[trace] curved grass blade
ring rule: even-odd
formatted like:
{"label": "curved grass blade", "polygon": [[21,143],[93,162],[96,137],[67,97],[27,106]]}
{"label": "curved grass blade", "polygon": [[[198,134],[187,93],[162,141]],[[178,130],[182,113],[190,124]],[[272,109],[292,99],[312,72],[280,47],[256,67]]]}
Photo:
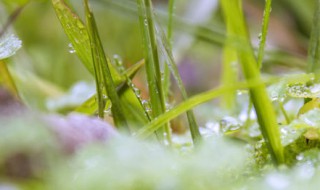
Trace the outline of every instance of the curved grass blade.
{"label": "curved grass blade", "polygon": [[[166,123],[187,111],[201,104],[223,95],[228,92],[243,89],[259,86],[264,83],[260,80],[247,80],[247,82],[239,82],[232,84],[234,85],[226,86],[222,86],[217,88],[194,96],[176,106],[167,112],[159,116],[153,120],[147,125],[141,129],[136,133],[136,136],[142,138],[146,138],[152,134],[152,133],[158,129],[165,123]],[[269,81],[265,81],[266,83],[275,82],[279,79],[270,79]]]}
{"label": "curved grass blade", "polygon": [[[227,22],[229,22],[226,27],[233,27],[233,31],[237,31],[234,36],[228,36],[233,40],[233,44],[237,51],[244,75],[247,80],[254,80],[261,81],[261,77],[252,46],[251,45],[246,27],[245,21],[242,10],[242,6],[241,1],[235,0],[221,0],[222,9]],[[285,161],[282,144],[281,143],[280,134],[277,123],[275,112],[272,105],[267,93],[265,86],[262,84],[257,86],[250,88],[250,96],[254,106],[260,127],[262,133],[266,143],[269,151],[275,164],[283,164]]]}

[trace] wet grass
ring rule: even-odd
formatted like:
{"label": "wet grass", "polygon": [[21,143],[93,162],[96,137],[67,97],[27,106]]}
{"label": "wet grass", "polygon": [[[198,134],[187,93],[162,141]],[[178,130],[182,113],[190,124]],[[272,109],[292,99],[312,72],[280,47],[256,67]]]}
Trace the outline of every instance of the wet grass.
{"label": "wet grass", "polygon": [[[54,9],[56,16],[55,21],[59,22],[73,53],[67,56],[76,56],[89,74],[96,90],[90,93],[73,107],[66,107],[48,114],[48,109],[40,110],[29,109],[36,114],[15,115],[12,111],[13,119],[6,119],[0,115],[0,124],[11,126],[10,130],[0,128],[5,138],[0,138],[0,147],[11,146],[15,148],[11,151],[4,148],[0,153],[0,175],[10,179],[22,174],[11,169],[9,161],[21,156],[30,159],[30,163],[21,163],[31,167],[21,186],[29,188],[36,186],[40,189],[49,189],[53,187],[87,189],[176,189],[221,188],[221,181],[211,179],[225,179],[232,184],[225,189],[244,188],[253,189],[262,188],[278,189],[283,185],[273,181],[281,175],[288,189],[304,167],[311,167],[313,172],[310,178],[305,174],[296,185],[307,184],[313,176],[319,176],[319,151],[320,144],[319,99],[320,89],[318,81],[319,57],[319,13],[320,1],[316,2],[313,24],[310,36],[307,58],[297,56],[287,50],[271,52],[268,48],[269,33],[273,31],[270,27],[273,20],[271,10],[274,4],[280,7],[290,5],[298,23],[309,15],[294,8],[300,3],[296,1],[275,2],[268,0],[262,4],[257,47],[252,44],[251,20],[244,16],[250,13],[250,6],[243,6],[242,1],[234,0],[220,0],[218,6],[213,8],[214,18],[208,20],[206,25],[193,23],[176,14],[177,8],[188,10],[187,4],[172,0],[160,5],[151,0],[123,1],[109,0],[83,1],[82,4],[61,0],[51,0],[51,5]],[[40,77],[33,76],[28,79],[15,67],[9,64],[23,61],[14,55],[19,48],[10,37],[1,33],[8,32],[9,25],[5,23],[1,32],[0,51],[0,73],[0,105],[9,110],[13,109],[18,105],[26,109],[33,106],[25,90],[31,87],[47,98],[63,99],[70,94]],[[135,22],[140,38],[133,43],[132,50],[138,49],[138,61],[116,55],[109,57],[109,42],[104,37],[117,22],[102,25],[97,5],[102,5],[103,10],[111,9],[123,16],[128,16]],[[200,92],[190,90],[188,80],[196,70],[204,71],[201,57],[209,54],[220,57],[217,62],[221,63],[220,82],[214,74],[207,76],[200,83],[214,82],[218,84]],[[8,11],[13,10],[6,23],[12,23],[19,15],[26,3],[22,2],[18,8],[12,9],[9,2],[4,2]],[[285,64],[289,70],[280,75],[281,67],[273,73],[267,69],[270,63],[272,68],[290,60],[294,60],[305,65],[298,66],[291,62]],[[12,100],[14,104],[13,108],[5,103],[10,96],[22,98]],[[48,142],[38,146],[33,146],[38,139],[46,138]],[[22,128],[25,120],[27,126],[37,123],[29,132]],[[187,62],[196,62],[195,67],[183,69]],[[47,164],[33,166],[39,160]],[[51,126],[49,130],[39,129],[44,126]],[[21,139],[25,146],[21,146],[16,139]],[[302,27],[301,35],[305,35],[306,29]],[[71,177],[78,176],[74,180],[64,181]],[[56,163],[51,161],[50,157],[58,159]],[[44,157],[32,156],[36,152]],[[113,183],[104,184],[106,178]],[[127,39],[130,35],[126,33],[122,38]],[[247,181],[248,176],[252,177],[254,181]],[[123,47],[120,42],[116,42],[116,46]],[[110,136],[102,135],[110,131]],[[210,45],[216,48],[207,50]],[[183,47],[190,50],[182,52]],[[53,134],[58,134],[58,141]],[[194,11],[192,6],[188,13]],[[71,139],[70,132],[75,134]],[[176,45],[180,43],[180,50]],[[40,179],[39,183],[33,179]],[[58,116],[52,114],[64,114]],[[186,118],[181,117],[185,113]]]}

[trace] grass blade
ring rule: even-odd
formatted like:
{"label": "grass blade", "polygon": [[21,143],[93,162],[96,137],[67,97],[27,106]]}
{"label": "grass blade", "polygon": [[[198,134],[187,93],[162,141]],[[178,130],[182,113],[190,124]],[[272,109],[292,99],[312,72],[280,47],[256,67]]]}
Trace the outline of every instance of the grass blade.
{"label": "grass blade", "polygon": [[19,97],[19,94],[14,81],[9,71],[5,62],[6,61],[0,60],[0,83],[1,87],[2,85],[6,87],[10,93],[16,97]]}
{"label": "grass blade", "polygon": [[320,73],[320,28],[320,0],[316,0],[318,1],[315,1],[316,5],[316,9],[315,10],[313,23],[309,45],[308,54],[308,66],[307,71],[315,73],[316,78],[318,78]]}
{"label": "grass blade", "polygon": [[91,52],[90,48],[90,44],[88,32],[85,26],[77,14],[75,14],[73,10],[66,4],[64,0],[52,0],[52,3],[57,16],[63,28],[65,33],[69,39],[77,55],[82,62],[88,70],[90,73],[94,74],[94,70],[92,62]]}
{"label": "grass blade", "polygon": [[270,14],[271,10],[272,0],[266,0],[265,7],[263,15],[263,19],[261,35],[259,36],[260,38],[258,54],[258,60],[257,60],[259,68],[263,67],[262,66],[263,59],[265,50],[265,46],[268,30]]}
{"label": "grass blade", "polygon": [[[145,57],[146,63],[146,71],[148,83],[152,113],[152,117],[154,118],[160,115],[165,112],[165,102],[163,86],[161,79],[161,74],[159,58],[158,51],[158,47],[156,38],[154,21],[153,17],[152,4],[150,0],[137,0],[137,4],[139,9],[139,17],[141,29],[143,33]],[[157,131],[157,135],[160,140],[164,140],[164,133],[166,133],[167,139],[166,139],[170,144],[171,140],[170,135],[171,132],[167,124]]]}
{"label": "grass blade", "polygon": [[[177,83],[179,89],[181,94],[184,101],[188,99],[188,96],[179,72],[173,56],[171,50],[168,39],[166,37],[160,27],[157,27],[157,33],[159,38],[158,40],[159,44],[159,48],[166,60],[166,67],[168,67],[172,74],[172,75]],[[192,110],[190,110],[186,112],[187,116],[187,117],[191,134],[193,142],[196,144],[200,142],[202,138],[200,133],[199,128]]]}
{"label": "grass blade", "polygon": [[85,10],[88,28],[90,42],[94,66],[95,68],[95,74],[97,81],[98,96],[100,99],[103,92],[98,89],[104,90],[101,88],[102,83],[104,86],[104,88],[107,92],[109,98],[112,103],[111,109],[114,120],[115,126],[128,129],[127,121],[124,115],[123,108],[121,104],[120,99],[117,93],[115,85],[108,66],[108,62],[106,57],[104,53],[103,47],[99,36],[97,27],[95,21],[94,16],[89,8],[88,0],[84,0],[85,4]]}
{"label": "grass blade", "polygon": [[[212,90],[196,95],[181,103],[167,112],[159,116],[153,120],[147,125],[141,129],[135,135],[141,138],[146,138],[149,136],[160,127],[165,123],[166,123],[187,111],[201,104],[209,101],[213,99],[235,90],[244,89],[259,86],[264,83],[260,80],[248,80],[245,82],[237,82],[231,85],[227,86],[222,86]],[[276,79],[272,79],[264,82],[270,83],[268,82],[274,82],[278,80]]]}
{"label": "grass blade", "polygon": [[[242,10],[241,1],[235,0],[221,0],[221,3],[225,18],[228,23],[226,27],[233,27],[232,31],[236,31],[235,36],[228,36],[232,39],[234,47],[236,47],[237,51],[244,75],[247,80],[254,80],[261,81],[260,73],[248,35],[246,27],[245,21]],[[265,86],[263,84],[250,88],[250,96],[254,106],[260,127],[262,133],[266,143],[269,151],[275,164],[282,164],[286,161],[284,159],[283,148],[281,142],[280,135],[277,123],[275,112],[272,105],[267,93]]]}

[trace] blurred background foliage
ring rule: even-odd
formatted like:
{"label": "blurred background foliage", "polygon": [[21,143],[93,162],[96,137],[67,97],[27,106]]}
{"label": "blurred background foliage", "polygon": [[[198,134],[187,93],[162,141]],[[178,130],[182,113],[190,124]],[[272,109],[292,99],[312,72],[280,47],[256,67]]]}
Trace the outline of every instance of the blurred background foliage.
{"label": "blurred background foliage", "polygon": [[[60,96],[79,81],[86,81],[92,83],[93,79],[80,62],[69,46],[69,42],[63,31],[51,5],[51,1],[45,0],[2,0],[0,6],[0,20],[3,26],[11,13],[20,6],[25,5],[24,9],[12,24],[12,29],[23,42],[23,48],[14,57],[7,61],[12,69],[16,72],[23,84],[19,86],[24,97],[31,106],[42,109],[47,109],[45,102],[48,97]],[[212,0],[186,0],[182,1],[176,1],[173,49],[183,79],[190,94],[194,94],[208,89],[219,84],[221,71],[220,67],[224,32],[224,26],[218,1]],[[306,1],[294,0],[279,0],[273,2],[269,33],[267,41],[267,51],[263,69],[263,73],[279,74],[304,71],[306,64],[306,56],[315,0]],[[116,54],[120,56],[127,67],[139,61],[142,57],[142,41],[139,29],[135,1],[131,0],[92,0],[91,3],[97,19],[98,25],[107,55],[111,57]],[[257,47],[258,43],[264,4],[264,0],[245,0],[243,3],[253,44]],[[162,29],[166,28],[166,18],[167,0],[155,0],[154,3]],[[83,15],[82,1],[76,0],[69,1],[79,15]],[[144,75],[140,72],[136,80],[137,86],[145,89]],[[40,93],[34,83],[41,84],[46,87]]]}

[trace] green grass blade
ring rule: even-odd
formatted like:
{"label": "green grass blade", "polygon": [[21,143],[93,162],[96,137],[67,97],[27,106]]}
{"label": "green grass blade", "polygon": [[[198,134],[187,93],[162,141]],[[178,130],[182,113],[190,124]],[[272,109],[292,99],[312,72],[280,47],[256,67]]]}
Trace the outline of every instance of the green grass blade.
{"label": "green grass blade", "polygon": [[[77,55],[81,61],[90,73],[94,76],[94,68],[92,60],[93,60],[91,53],[90,47],[90,43],[89,36],[87,28],[84,24],[80,18],[70,7],[71,6],[66,4],[65,0],[52,0],[53,7],[65,33],[70,41]],[[110,63],[109,65],[110,71],[114,80],[117,85],[125,80],[116,70]]]}
{"label": "green grass blade", "polygon": [[0,86],[5,86],[7,90],[8,89],[10,93],[16,97],[19,97],[19,94],[15,83],[9,71],[5,62],[6,61],[0,60]]}
{"label": "green grass blade", "polygon": [[[115,85],[110,71],[108,66],[108,62],[105,54],[103,48],[98,32],[94,16],[89,8],[88,0],[84,0],[85,4],[85,10],[88,28],[90,42],[93,60],[95,67],[95,73],[97,77],[98,83],[97,89],[100,89],[100,85],[104,84],[104,87],[107,92],[109,98],[112,103],[111,109],[115,125],[120,128],[124,128],[128,129],[127,121],[124,115],[123,108],[121,104],[120,99],[117,93],[117,90]],[[98,97],[102,96],[98,94]]]}
{"label": "green grass blade", "polygon": [[262,29],[260,37],[259,47],[258,52],[258,65],[261,69],[264,56],[266,40],[268,32],[269,21],[271,9],[272,9],[271,4],[272,6],[272,0],[266,0],[264,12],[263,17]]}
{"label": "green grass blade", "polygon": [[90,73],[94,74],[94,70],[92,62],[91,52],[90,48],[90,44],[88,32],[85,26],[77,14],[75,14],[73,10],[66,4],[64,0],[52,0],[52,3],[57,16],[63,28],[73,47],[76,52],[77,55],[82,62],[89,71]]}
{"label": "green grass blade", "polygon": [[315,10],[313,23],[309,45],[308,54],[308,66],[307,71],[316,73],[316,74],[316,78],[320,77],[318,76],[320,69],[320,0],[316,0],[318,1],[315,1],[316,5],[316,9]]}
{"label": "green grass blade", "polygon": [[[146,71],[150,98],[152,113],[153,118],[158,116],[165,112],[165,103],[164,92],[162,83],[161,78],[161,73],[159,59],[158,48],[155,31],[155,27],[154,23],[152,5],[150,0],[137,0],[137,4],[139,9],[139,17],[141,29],[143,34],[146,65]],[[157,131],[157,135],[160,140],[164,140],[164,133],[166,133],[168,143],[171,142],[170,134],[171,132],[168,125],[166,125]]]}
{"label": "green grass blade", "polygon": [[[187,111],[201,104],[209,101],[213,99],[235,90],[244,89],[259,86],[264,83],[260,80],[249,80],[246,82],[237,82],[229,86],[222,86],[217,88],[194,96],[176,106],[167,112],[159,116],[153,120],[147,125],[141,129],[135,135],[141,138],[146,138],[152,134],[152,133],[158,129],[165,123],[166,123]],[[277,81],[277,79],[272,79],[268,81],[265,81],[268,83]]]}
{"label": "green grass blade", "polygon": [[[244,75],[247,80],[254,80],[261,81],[261,78],[259,70],[254,54],[249,38],[242,10],[241,1],[235,0],[221,0],[221,3],[225,19],[226,17],[226,22],[231,22],[227,26],[233,27],[233,31],[237,31],[236,32],[235,36],[229,36],[233,41],[234,47],[236,47]],[[281,142],[280,135],[277,123],[275,112],[272,105],[267,93],[265,86],[263,84],[250,88],[250,96],[254,106],[260,127],[260,129],[266,142],[269,151],[272,157],[273,161],[277,164],[282,164],[286,161],[284,159],[283,148]]]}
{"label": "green grass blade", "polygon": [[[158,42],[159,40],[159,48],[163,55],[166,60],[167,66],[170,70],[172,74],[172,75],[177,83],[179,89],[182,95],[183,100],[187,100],[188,98],[187,92],[185,88],[179,72],[173,56],[171,50],[168,39],[166,37],[160,27],[158,27],[157,36],[159,37]],[[202,138],[200,133],[199,128],[192,110],[190,110],[186,112],[191,134],[193,141],[195,144],[201,141]]]}

